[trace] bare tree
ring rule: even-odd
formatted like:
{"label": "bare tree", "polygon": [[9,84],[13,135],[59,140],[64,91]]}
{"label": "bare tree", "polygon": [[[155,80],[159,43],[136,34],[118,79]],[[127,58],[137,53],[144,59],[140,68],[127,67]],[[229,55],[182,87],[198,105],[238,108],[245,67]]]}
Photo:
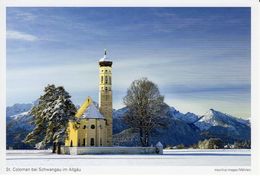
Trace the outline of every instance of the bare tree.
{"label": "bare tree", "polygon": [[150,141],[151,133],[154,129],[167,126],[166,116],[164,114],[167,106],[164,102],[164,97],[160,93],[157,85],[150,81],[146,78],[141,78],[141,79],[133,81],[128,90],[127,91],[127,95],[123,98],[124,103],[128,109],[128,113],[125,115],[124,119],[127,124],[135,130],[139,132],[140,139],[140,143],[144,146],[150,146]]}

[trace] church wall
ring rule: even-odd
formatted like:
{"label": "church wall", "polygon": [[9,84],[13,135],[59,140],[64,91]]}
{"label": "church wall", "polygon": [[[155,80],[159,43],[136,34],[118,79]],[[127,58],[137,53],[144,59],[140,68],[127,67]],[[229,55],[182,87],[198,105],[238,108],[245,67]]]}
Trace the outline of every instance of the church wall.
{"label": "church wall", "polygon": [[[101,142],[103,147],[105,144],[106,146],[106,138],[105,134],[106,130],[105,120],[103,119],[82,119],[80,122],[79,128],[77,130],[73,129],[73,127],[72,122],[68,127],[70,131],[69,136],[69,140],[66,140],[65,145],[66,146],[70,146],[70,142],[68,141],[72,140],[73,142],[73,146],[77,146],[80,147],[87,146],[91,147],[91,143],[93,143],[91,140],[94,140],[94,146],[101,146]],[[93,124],[95,126],[92,126],[96,128],[92,129],[91,127]],[[85,140],[85,145],[84,144],[84,138]]]}
{"label": "church wall", "polygon": [[[92,145],[91,142],[92,144],[91,138],[95,139],[94,140],[94,144],[93,146],[96,146],[96,139],[97,141],[96,137],[97,139],[96,134],[96,124],[97,126],[96,121],[96,119],[89,119],[88,129],[87,130],[88,136],[87,140],[88,142],[88,146],[92,146]],[[93,130],[92,128],[93,124],[95,128]]]}
{"label": "church wall", "polygon": [[71,140],[73,145],[73,146],[77,146],[78,140],[78,136],[77,138],[78,134],[78,131],[74,128],[74,124],[76,124],[72,121],[69,121],[67,129],[68,135],[68,137],[65,141],[65,146],[71,146]]}
{"label": "church wall", "polygon": [[[71,146],[71,142],[72,140],[73,147],[81,147],[86,146],[91,147],[91,143],[92,137],[94,140],[94,146],[106,146],[106,124],[104,119],[81,119],[80,124],[79,124],[77,129],[74,128],[74,127],[76,123],[72,121],[69,121],[67,130],[68,132],[68,137],[65,141],[65,146],[69,147]],[[93,130],[91,127],[93,124],[95,127]],[[84,138],[85,140],[85,146],[84,143]]]}
{"label": "church wall", "polygon": [[[88,134],[86,133],[87,131],[88,123],[89,123],[87,119],[81,119],[80,124],[80,126],[78,130],[78,145],[76,146],[87,146],[88,142],[87,140]],[[85,140],[85,145],[84,142],[84,138]]]}

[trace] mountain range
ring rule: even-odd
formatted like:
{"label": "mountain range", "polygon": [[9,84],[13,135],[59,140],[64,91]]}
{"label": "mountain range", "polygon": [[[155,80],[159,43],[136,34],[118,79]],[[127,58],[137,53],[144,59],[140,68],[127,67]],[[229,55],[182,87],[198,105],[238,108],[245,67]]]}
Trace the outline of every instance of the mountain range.
{"label": "mountain range", "polygon": [[[159,141],[165,146],[170,146],[184,144],[182,145],[189,146],[198,143],[198,141],[210,138],[221,138],[226,143],[233,143],[240,140],[250,140],[251,136],[251,129],[250,121],[232,116],[213,109],[208,110],[204,115],[200,116],[190,112],[182,113],[177,110],[173,107],[167,106],[166,116],[169,117],[168,127],[155,130],[152,135],[151,143],[155,144]],[[33,125],[31,123],[32,118],[28,113],[35,103],[17,104],[6,108],[7,136],[7,147],[20,148],[32,148],[32,146],[22,143],[23,140],[28,133],[33,130]],[[124,115],[129,110],[125,107],[117,110],[113,110],[113,139],[114,145],[127,146],[134,146],[139,145],[138,138],[138,134],[131,130],[124,121]]]}

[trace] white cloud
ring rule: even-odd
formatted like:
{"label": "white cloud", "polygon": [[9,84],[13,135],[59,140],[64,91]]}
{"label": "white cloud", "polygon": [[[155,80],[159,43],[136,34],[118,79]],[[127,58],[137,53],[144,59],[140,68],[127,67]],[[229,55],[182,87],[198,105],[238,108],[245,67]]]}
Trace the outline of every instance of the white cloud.
{"label": "white cloud", "polygon": [[19,40],[33,42],[38,40],[39,38],[36,36],[22,32],[18,31],[9,30],[8,32],[7,30],[7,39],[14,40]]}
{"label": "white cloud", "polygon": [[26,21],[34,21],[37,17],[37,16],[31,13],[19,12],[17,12],[16,14],[16,18],[17,16],[18,18],[23,20]]}

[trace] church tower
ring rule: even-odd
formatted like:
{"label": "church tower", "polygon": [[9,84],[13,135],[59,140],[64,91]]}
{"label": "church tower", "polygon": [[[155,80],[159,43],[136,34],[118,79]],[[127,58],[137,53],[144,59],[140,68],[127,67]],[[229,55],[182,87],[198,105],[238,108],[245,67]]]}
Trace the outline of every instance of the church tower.
{"label": "church tower", "polygon": [[99,109],[105,118],[106,122],[106,140],[107,138],[106,146],[112,146],[112,61],[109,61],[108,57],[107,56],[107,52],[105,49],[105,52],[104,57],[99,60]]}

